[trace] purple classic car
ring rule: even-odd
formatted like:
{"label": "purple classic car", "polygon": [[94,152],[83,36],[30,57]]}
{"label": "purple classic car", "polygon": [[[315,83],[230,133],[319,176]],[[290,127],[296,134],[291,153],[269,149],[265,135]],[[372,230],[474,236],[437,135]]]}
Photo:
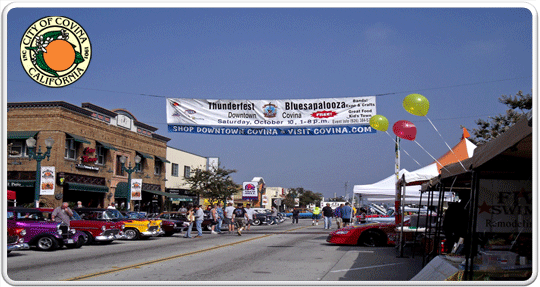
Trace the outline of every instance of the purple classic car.
{"label": "purple classic car", "polygon": [[7,253],[10,253],[11,251],[25,249],[29,249],[29,245],[26,243],[24,243],[24,238],[23,238],[27,231],[23,228],[15,228],[12,223],[11,225],[9,221],[8,223],[7,230],[8,231],[7,244]]}
{"label": "purple classic car", "polygon": [[47,221],[40,210],[31,208],[13,207],[8,207],[7,217],[9,226],[16,228],[24,228],[26,232],[24,236],[24,242],[31,246],[35,246],[39,250],[51,251],[60,248],[65,245],[68,248],[80,248],[86,240],[86,236],[83,232],[72,229],[66,224],[57,222]]}

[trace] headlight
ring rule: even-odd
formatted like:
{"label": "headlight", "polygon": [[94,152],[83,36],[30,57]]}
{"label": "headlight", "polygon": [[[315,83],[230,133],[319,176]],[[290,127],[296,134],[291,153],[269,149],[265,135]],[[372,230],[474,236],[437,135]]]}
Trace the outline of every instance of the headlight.
{"label": "headlight", "polygon": [[350,231],[346,230],[342,230],[344,231],[338,231],[334,234],[346,234]]}
{"label": "headlight", "polygon": [[107,229],[105,225],[103,225],[101,229],[103,231],[105,231]]}
{"label": "headlight", "polygon": [[69,232],[71,234],[75,234],[76,232],[76,230],[74,229],[70,229]]}
{"label": "headlight", "polygon": [[125,224],[122,224],[121,226],[121,230],[125,229]]}

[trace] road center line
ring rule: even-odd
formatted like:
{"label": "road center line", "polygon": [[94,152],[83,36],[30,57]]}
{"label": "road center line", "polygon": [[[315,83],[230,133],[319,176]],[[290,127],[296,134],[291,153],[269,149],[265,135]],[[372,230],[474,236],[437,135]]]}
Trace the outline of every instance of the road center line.
{"label": "road center line", "polygon": [[265,235],[240,241],[230,243],[194,251],[175,255],[154,260],[135,264],[122,267],[118,267],[114,266],[113,269],[108,270],[65,279],[62,281],[75,281],[82,280],[103,275],[117,272],[130,269],[135,269],[144,266],[162,262],[179,258],[187,256],[201,253],[225,247],[232,246],[243,243],[255,240],[264,238],[278,234],[281,234],[305,228],[307,227],[300,227],[293,229],[284,231]]}

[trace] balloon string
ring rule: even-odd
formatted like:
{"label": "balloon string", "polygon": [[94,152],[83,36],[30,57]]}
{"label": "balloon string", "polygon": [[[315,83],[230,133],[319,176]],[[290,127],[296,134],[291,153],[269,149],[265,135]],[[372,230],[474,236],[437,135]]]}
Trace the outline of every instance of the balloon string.
{"label": "balloon string", "polygon": [[413,141],[419,145],[417,146],[419,146],[433,159],[447,171],[449,172],[451,172],[447,169],[436,159],[426,150],[415,140]]}
{"label": "balloon string", "polygon": [[[409,154],[406,150],[402,149],[401,150],[403,151],[415,162],[420,166],[423,166],[420,164],[410,155]],[[394,142],[395,144],[396,142],[396,146],[398,144],[396,140],[386,131],[385,132]]]}
{"label": "balloon string", "polygon": [[452,153],[458,161],[464,170],[467,171],[467,170],[457,156],[452,149],[446,142],[439,131],[438,130],[432,122],[427,116],[423,116],[428,119],[428,120],[435,130],[439,135],[448,148]]}

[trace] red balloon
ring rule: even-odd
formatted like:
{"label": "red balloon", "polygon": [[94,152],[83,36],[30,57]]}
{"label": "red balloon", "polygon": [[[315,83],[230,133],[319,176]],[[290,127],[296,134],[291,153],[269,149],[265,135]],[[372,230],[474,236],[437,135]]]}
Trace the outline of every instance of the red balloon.
{"label": "red balloon", "polygon": [[405,120],[401,120],[396,122],[393,126],[393,131],[395,135],[403,139],[414,141],[416,136],[417,131],[415,125],[411,122]]}

